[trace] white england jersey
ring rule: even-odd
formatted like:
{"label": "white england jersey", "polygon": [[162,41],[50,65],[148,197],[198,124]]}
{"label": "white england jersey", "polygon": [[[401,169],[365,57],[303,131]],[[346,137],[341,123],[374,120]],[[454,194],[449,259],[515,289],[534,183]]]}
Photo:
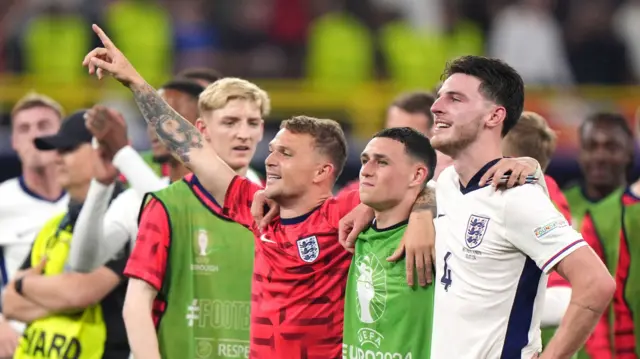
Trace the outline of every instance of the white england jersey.
{"label": "white england jersey", "polygon": [[557,210],[540,184],[528,184],[504,191],[496,191],[492,186],[478,187],[478,180],[495,161],[486,166],[471,180],[466,188],[461,188],[458,175],[453,167],[446,168],[438,178],[436,194],[438,213],[435,220],[436,234],[436,287],[431,359],[528,359],[541,350],[540,323],[548,272],[563,258],[586,243]]}
{"label": "white england jersey", "polygon": [[36,235],[48,219],[67,210],[68,202],[68,194],[53,202],[42,198],[30,191],[26,186],[23,179],[20,177],[8,180],[0,184],[0,269],[2,276],[2,285],[6,284],[20,267],[29,253]]}

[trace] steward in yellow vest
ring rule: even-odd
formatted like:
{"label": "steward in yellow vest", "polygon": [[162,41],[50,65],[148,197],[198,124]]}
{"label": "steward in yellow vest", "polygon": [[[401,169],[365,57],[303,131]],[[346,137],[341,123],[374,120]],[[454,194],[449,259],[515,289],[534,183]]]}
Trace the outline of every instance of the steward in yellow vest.
{"label": "steward in yellow vest", "polygon": [[[128,258],[128,246],[115,258],[90,273],[66,272],[66,263],[75,224],[94,173],[94,168],[86,164],[94,162],[94,151],[91,147],[91,134],[86,130],[83,117],[84,112],[78,112],[64,121],[58,134],[36,139],[36,147],[41,150],[57,150],[60,155],[59,164],[59,180],[70,196],[71,202],[68,211],[51,218],[42,228],[36,237],[29,255],[18,274],[7,285],[4,290],[3,313],[7,318],[27,323],[27,327],[15,351],[14,359],[127,359],[130,353],[121,313],[125,295],[127,281],[122,274]],[[121,188],[115,188],[114,196],[121,192]]]}

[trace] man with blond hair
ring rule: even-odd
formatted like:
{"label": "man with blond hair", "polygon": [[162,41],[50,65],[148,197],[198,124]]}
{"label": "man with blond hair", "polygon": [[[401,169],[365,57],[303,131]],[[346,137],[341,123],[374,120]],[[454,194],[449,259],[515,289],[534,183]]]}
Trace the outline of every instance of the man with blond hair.
{"label": "man with blond hair", "polygon": [[[53,99],[37,93],[30,93],[17,102],[11,112],[11,143],[21,162],[23,172],[19,177],[8,180],[0,184],[0,258],[0,270],[2,286],[6,285],[13,277],[28,255],[34,238],[46,221],[58,213],[66,211],[68,197],[56,180],[55,169],[55,153],[38,150],[34,144],[34,139],[41,136],[53,135],[59,130],[63,115],[62,107]],[[17,344],[19,334],[0,316],[0,357],[11,356]],[[16,321],[15,329],[23,329]]]}
{"label": "man with blond hair", "polygon": [[[170,358],[196,357],[207,351],[207,358],[226,358],[249,357],[249,323],[254,246],[252,233],[245,227],[230,220],[222,211],[221,206],[202,185],[196,175],[190,174],[166,188],[149,194],[145,197],[136,244],[124,274],[131,278],[124,309],[124,317],[134,356],[140,358]],[[222,160],[238,175],[261,186],[261,179],[248,166],[263,135],[263,117],[269,115],[270,103],[267,93],[252,83],[238,78],[225,78],[214,83],[201,93],[196,106],[200,113],[199,119],[182,111],[189,121],[193,121],[202,135],[216,150]]]}

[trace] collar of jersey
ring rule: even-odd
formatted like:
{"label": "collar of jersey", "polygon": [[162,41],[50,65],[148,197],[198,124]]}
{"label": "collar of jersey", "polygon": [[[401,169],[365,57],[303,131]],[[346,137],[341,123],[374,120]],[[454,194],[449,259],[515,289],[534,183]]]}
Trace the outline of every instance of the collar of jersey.
{"label": "collar of jersey", "polygon": [[498,162],[502,158],[498,158],[491,161],[486,164],[473,176],[469,182],[466,187],[461,183],[459,183],[462,194],[466,194],[481,188],[485,187],[487,184],[480,186],[479,181],[490,168]]}
{"label": "collar of jersey", "polygon": [[377,226],[377,222],[374,218],[371,225],[371,229],[372,229],[377,232],[382,232],[394,230],[403,226],[408,225],[409,220],[407,219],[393,225],[383,228],[378,228]]}
{"label": "collar of jersey", "polygon": [[303,222],[308,218],[316,211],[322,206],[318,206],[307,213],[300,216],[289,218],[280,218],[280,223],[283,225],[293,225],[298,224]]}
{"label": "collar of jersey", "polygon": [[19,176],[18,181],[19,185],[23,192],[29,196],[35,199],[44,201],[52,203],[55,203],[59,201],[64,198],[67,193],[63,190],[58,198],[51,200],[45,198],[32,191],[32,190],[28,188],[25,181],[23,176]]}
{"label": "collar of jersey", "polygon": [[197,187],[207,198],[209,200],[216,205],[216,206],[221,207],[209,191],[204,188],[195,174],[191,174],[190,173],[191,177],[188,181],[189,184],[194,187]]}

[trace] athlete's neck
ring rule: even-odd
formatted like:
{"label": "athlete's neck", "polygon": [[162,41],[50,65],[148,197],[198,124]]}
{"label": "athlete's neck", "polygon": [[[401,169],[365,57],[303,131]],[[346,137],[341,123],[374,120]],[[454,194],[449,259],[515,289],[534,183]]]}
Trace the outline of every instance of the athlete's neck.
{"label": "athlete's neck", "polygon": [[616,190],[624,186],[626,182],[623,182],[615,186],[597,186],[586,184],[583,189],[586,197],[594,201],[598,201],[608,196]]}
{"label": "athlete's neck", "polygon": [[298,217],[306,214],[310,212],[315,208],[319,206],[327,200],[327,199],[332,197],[331,190],[317,195],[307,195],[292,199],[279,201],[280,209],[280,217],[285,219]]}
{"label": "athlete's neck", "polygon": [[403,204],[399,204],[391,208],[379,211],[374,210],[376,224],[377,228],[381,229],[388,228],[397,224],[401,222],[406,221],[409,217],[411,209],[411,204],[407,205]]}
{"label": "athlete's neck", "polygon": [[503,158],[502,154],[500,142],[493,143],[497,141],[476,141],[453,157],[453,164],[463,186],[467,186],[469,182],[479,170],[489,162],[498,158]]}
{"label": "athlete's neck", "polygon": [[248,173],[249,166],[244,166],[246,167],[237,168],[233,168],[234,172],[238,175],[242,177],[247,177],[247,173]]}
{"label": "athlete's neck", "polygon": [[25,185],[30,191],[47,200],[54,201],[62,196],[63,191],[56,178],[54,165],[51,166],[43,167],[39,169],[25,169],[22,174]]}
{"label": "athlete's neck", "polygon": [[172,160],[168,162],[169,168],[169,177],[171,182],[179,181],[180,180],[185,176],[190,173],[189,169],[188,169],[178,161],[176,160]]}

